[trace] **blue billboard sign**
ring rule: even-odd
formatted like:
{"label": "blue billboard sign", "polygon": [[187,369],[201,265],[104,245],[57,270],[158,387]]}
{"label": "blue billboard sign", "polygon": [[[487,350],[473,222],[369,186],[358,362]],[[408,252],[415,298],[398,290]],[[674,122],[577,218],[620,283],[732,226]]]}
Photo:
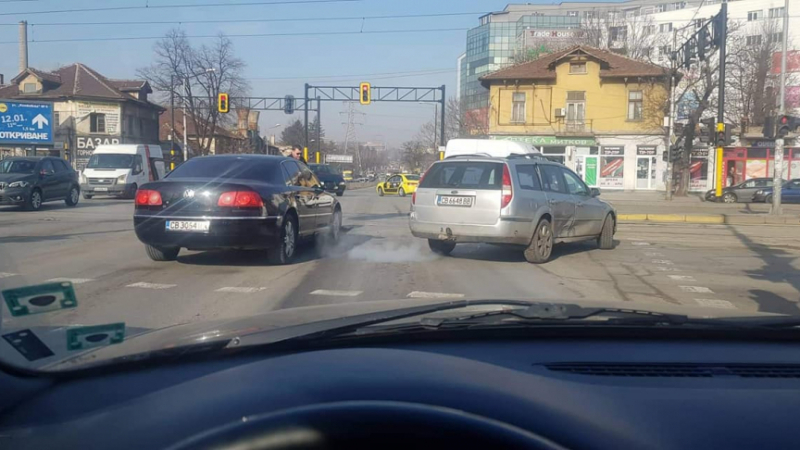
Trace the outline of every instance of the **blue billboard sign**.
{"label": "blue billboard sign", "polygon": [[0,99],[0,144],[53,144],[53,104],[44,102],[13,101]]}

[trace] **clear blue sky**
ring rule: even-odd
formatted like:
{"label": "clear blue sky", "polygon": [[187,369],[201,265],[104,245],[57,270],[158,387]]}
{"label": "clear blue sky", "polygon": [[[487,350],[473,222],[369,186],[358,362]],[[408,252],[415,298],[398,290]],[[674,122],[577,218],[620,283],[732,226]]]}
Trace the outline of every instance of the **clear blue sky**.
{"label": "clear blue sky", "polygon": [[[364,0],[345,3],[204,7],[208,3],[241,3],[249,0],[81,0],[69,2],[53,0],[0,1],[0,71],[9,79],[17,74],[17,21],[29,21],[29,62],[32,67],[48,70],[79,61],[112,78],[134,78],[136,69],[151,63],[153,40],[35,43],[39,40],[59,39],[160,36],[171,28],[180,27],[190,35],[313,32],[375,30],[471,28],[478,24],[478,15],[392,19],[204,24],[87,25],[53,26],[46,23],[130,21],[183,21],[237,19],[315,18],[490,11],[503,9],[508,2],[503,0]],[[447,85],[448,96],[456,94],[456,58],[464,52],[466,30],[416,33],[346,35],[243,37],[232,38],[238,55],[245,60],[253,96],[303,95],[303,83],[353,85],[361,81],[371,81],[373,85],[426,86]],[[383,140],[393,146],[411,138],[421,125],[433,117],[433,105],[383,103],[357,107],[366,114],[358,131],[359,140]],[[341,139],[344,133],[343,103],[323,103],[322,123],[328,138]],[[50,14],[31,14],[39,11],[109,7],[191,4],[197,7],[172,9],[163,8],[114,11],[91,11]],[[284,114],[262,112],[262,134],[269,134],[266,128],[279,123],[285,126],[292,118]],[[447,72],[395,78],[377,74],[448,69]],[[209,40],[201,38],[192,38],[193,44]],[[348,75],[339,79],[325,78],[339,75]]]}

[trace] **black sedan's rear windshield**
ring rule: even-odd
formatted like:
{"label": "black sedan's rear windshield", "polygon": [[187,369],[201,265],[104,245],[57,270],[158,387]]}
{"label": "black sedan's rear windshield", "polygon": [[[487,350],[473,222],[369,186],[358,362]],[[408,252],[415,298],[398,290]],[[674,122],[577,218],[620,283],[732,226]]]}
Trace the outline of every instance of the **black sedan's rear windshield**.
{"label": "black sedan's rear windshield", "polygon": [[503,163],[485,162],[441,162],[433,165],[425,175],[420,185],[421,188],[437,188],[446,189],[450,188],[473,189],[501,189]]}
{"label": "black sedan's rear windshield", "polygon": [[168,179],[189,178],[237,179],[255,180],[281,184],[285,182],[277,160],[259,160],[248,158],[227,158],[207,157],[191,159],[174,170],[168,175]]}

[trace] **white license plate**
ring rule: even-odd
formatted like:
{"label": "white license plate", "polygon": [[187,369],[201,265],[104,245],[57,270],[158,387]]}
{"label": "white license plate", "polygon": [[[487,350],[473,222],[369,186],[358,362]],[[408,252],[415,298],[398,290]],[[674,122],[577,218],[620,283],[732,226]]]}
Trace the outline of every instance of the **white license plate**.
{"label": "white license plate", "polygon": [[173,231],[201,232],[205,232],[209,231],[210,225],[210,221],[165,221],[166,230]]}
{"label": "white license plate", "polygon": [[106,187],[97,187],[93,190],[100,192],[107,192],[108,190],[108,188]]}
{"label": "white license plate", "polygon": [[468,196],[438,196],[437,204],[441,206],[455,206],[470,207],[472,206],[474,197]]}

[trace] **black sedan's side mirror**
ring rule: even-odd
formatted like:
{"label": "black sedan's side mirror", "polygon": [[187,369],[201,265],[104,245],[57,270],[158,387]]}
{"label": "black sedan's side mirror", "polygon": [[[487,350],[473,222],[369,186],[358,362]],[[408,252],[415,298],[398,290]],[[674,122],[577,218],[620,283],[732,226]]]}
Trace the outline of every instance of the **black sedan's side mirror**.
{"label": "black sedan's side mirror", "polygon": [[593,197],[597,197],[601,194],[599,189],[597,188],[591,188],[590,191],[590,196]]}

